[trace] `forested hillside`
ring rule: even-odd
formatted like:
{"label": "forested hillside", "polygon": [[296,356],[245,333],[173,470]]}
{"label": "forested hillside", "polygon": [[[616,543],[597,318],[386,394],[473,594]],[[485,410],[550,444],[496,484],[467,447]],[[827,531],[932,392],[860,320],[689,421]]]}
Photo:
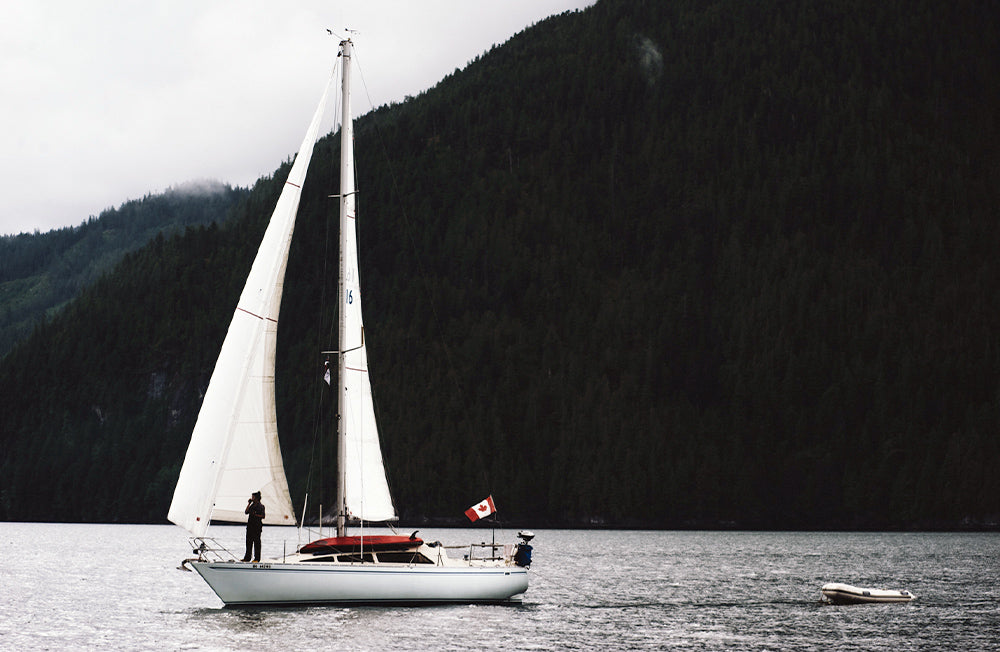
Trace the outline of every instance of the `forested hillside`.
{"label": "forested hillside", "polygon": [[224,219],[229,208],[245,190],[234,189],[217,182],[184,183],[162,193],[126,202],[116,209],[109,209],[77,226],[58,229],[49,232],[0,236],[0,359],[6,354],[16,342],[25,337],[40,320],[52,315],[82,290],[116,265],[126,253],[144,245],[159,234],[170,235],[193,225],[202,225]]}
{"label": "forested hillside", "polygon": [[[379,108],[357,121],[359,222],[368,348],[390,481],[403,522],[456,515],[491,491],[505,519],[523,524],[670,527],[879,528],[995,527],[1000,518],[997,425],[1000,421],[1000,123],[998,19],[989,2],[717,2],[601,0],[589,10],[546,19],[404,104]],[[0,474],[0,519],[162,521],[216,354],[286,169],[280,169],[239,202],[226,226],[194,229],[136,252],[0,363],[4,456]],[[320,443],[331,418],[319,351],[332,346],[328,295],[335,291],[335,206],[337,140],[328,137],[317,147],[292,247],[279,330],[279,424],[293,496],[331,504],[332,483],[322,481],[335,447]]]}

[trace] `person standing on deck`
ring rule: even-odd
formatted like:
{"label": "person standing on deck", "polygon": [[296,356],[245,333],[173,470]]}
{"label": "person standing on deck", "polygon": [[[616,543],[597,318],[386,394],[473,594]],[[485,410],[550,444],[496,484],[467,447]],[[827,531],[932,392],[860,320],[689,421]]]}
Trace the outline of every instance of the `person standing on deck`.
{"label": "person standing on deck", "polygon": [[265,517],[265,507],[261,501],[261,493],[258,491],[253,493],[244,512],[248,515],[246,534],[246,548],[244,557],[242,561],[247,562],[251,561],[251,552],[254,553],[252,559],[255,563],[260,561],[261,557],[261,544],[262,522]]}

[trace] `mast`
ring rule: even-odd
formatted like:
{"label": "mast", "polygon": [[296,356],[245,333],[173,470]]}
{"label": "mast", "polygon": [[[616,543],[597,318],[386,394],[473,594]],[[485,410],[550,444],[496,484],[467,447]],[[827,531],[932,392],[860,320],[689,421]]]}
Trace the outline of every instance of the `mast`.
{"label": "mast", "polygon": [[347,304],[350,299],[345,288],[346,259],[344,254],[346,246],[347,220],[355,218],[353,143],[353,123],[351,115],[350,86],[351,40],[346,39],[340,43],[342,60],[342,105],[341,128],[340,195],[339,230],[340,234],[338,288],[338,293],[341,303],[338,309],[338,385],[337,506],[337,537],[345,536],[346,527],[345,464],[347,449],[347,438],[345,413],[347,399],[345,383]]}

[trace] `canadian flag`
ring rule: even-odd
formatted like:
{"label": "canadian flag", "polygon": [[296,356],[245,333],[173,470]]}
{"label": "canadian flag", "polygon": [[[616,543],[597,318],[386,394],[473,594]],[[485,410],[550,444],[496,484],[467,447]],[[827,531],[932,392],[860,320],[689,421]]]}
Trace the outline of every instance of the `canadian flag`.
{"label": "canadian flag", "polygon": [[474,522],[496,512],[496,508],[491,495],[482,502],[467,509],[465,513],[470,520]]}

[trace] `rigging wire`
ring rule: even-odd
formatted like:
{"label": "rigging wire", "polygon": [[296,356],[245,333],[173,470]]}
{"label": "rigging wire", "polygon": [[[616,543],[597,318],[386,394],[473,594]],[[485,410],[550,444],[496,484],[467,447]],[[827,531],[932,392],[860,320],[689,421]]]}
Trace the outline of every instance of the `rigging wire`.
{"label": "rigging wire", "polygon": [[[369,90],[365,81],[363,70],[356,49],[352,49],[353,66],[361,79],[362,84],[369,107],[373,106]],[[376,423],[382,422],[381,413],[374,386],[371,390],[372,407],[376,417]],[[359,218],[355,222],[355,233],[359,255],[363,250],[360,245],[361,237],[361,224],[364,220]],[[383,155],[388,162],[388,154],[376,125],[376,132],[379,136]],[[355,176],[355,189],[359,188],[358,164],[355,160],[354,170]],[[392,488],[392,483],[388,473],[386,473],[386,482],[389,488],[390,496],[393,495]],[[389,529],[397,534],[395,522],[385,522]],[[386,453],[384,449],[380,451],[383,458],[383,466],[386,462]],[[390,174],[395,187],[395,177],[390,164]],[[361,212],[356,204],[356,214],[360,216]]]}
{"label": "rigging wire", "polygon": [[[398,198],[402,196],[397,175],[377,120],[372,119],[372,125],[382,154],[386,162],[392,184],[394,197]],[[427,296],[435,327],[434,332],[439,334],[443,332],[441,318],[433,298],[434,294],[431,290],[429,278],[418,254],[413,257],[420,276],[428,286]],[[449,375],[458,396],[467,396],[468,394],[457,373],[457,367],[454,361],[451,349],[443,337],[439,337],[438,342],[444,352],[448,367]],[[402,201],[398,201],[398,209],[406,228],[404,230],[414,252],[418,252],[414,234],[415,230],[405,206]],[[487,477],[487,468],[481,447],[476,447],[472,453],[475,457],[476,464],[483,472],[486,486],[493,487],[491,478]],[[355,67],[358,71],[370,107],[374,107],[360,63],[354,50]]]}
{"label": "rigging wire", "polygon": [[[354,200],[354,229],[356,260],[359,267],[362,249],[361,245],[361,234],[362,224],[364,220],[362,217],[363,213],[359,205],[360,201],[360,188],[359,175],[358,171],[359,167],[357,159],[355,157],[352,168],[354,176],[353,183],[354,191],[355,195]],[[369,395],[371,399],[372,407],[376,425],[381,421],[379,408],[375,396],[375,388],[369,384]],[[388,474],[384,472],[385,464],[385,453],[381,449],[379,452],[382,457],[383,471],[389,492],[391,503],[392,487],[389,481]],[[351,51],[352,63],[352,67],[360,72],[360,67],[357,58],[357,52],[353,47]],[[358,473],[358,477],[362,487],[361,492],[363,500],[365,494],[364,489],[365,477],[365,473]],[[358,524],[361,529],[362,534],[366,523],[362,518],[358,517]],[[360,33],[356,31],[345,29],[351,36]],[[397,532],[391,522],[386,522],[394,533]],[[360,466],[364,465],[363,457],[357,460]],[[363,298],[362,301],[362,313],[361,317],[363,322],[364,318],[363,311]],[[367,354],[367,350],[365,353],[366,363],[366,367],[368,365]],[[363,456],[365,448],[361,446],[361,453]],[[364,341],[364,336],[362,332],[362,346]],[[354,119],[353,112],[350,119]],[[341,124],[341,130],[345,126]],[[393,509],[395,512],[395,506],[393,503]],[[338,297],[338,306],[340,305]]]}
{"label": "rigging wire", "polygon": [[[323,417],[326,411],[324,398],[327,392],[324,381],[320,381],[318,394],[313,415],[312,442],[310,453],[309,470],[305,482],[306,496],[313,487],[315,471],[317,486],[316,497],[318,505],[322,505],[326,484],[325,462],[327,457],[324,448],[326,426]],[[330,305],[328,284],[331,234],[331,221],[328,216],[328,211],[321,208],[320,213],[324,218],[325,229],[324,248],[320,277],[319,308],[319,323],[316,332],[318,337],[322,339],[324,330],[327,330],[325,342],[329,342],[333,334],[335,320],[331,320],[328,330],[324,327],[325,317],[329,312],[328,307]],[[335,94],[335,115],[340,115],[338,110],[342,99],[340,94]],[[332,74],[336,75],[342,60],[337,57]],[[316,343],[315,351],[323,350],[328,347],[321,341]],[[306,520],[305,504],[303,504],[302,522]],[[320,532],[322,532],[322,522],[320,522]]]}

